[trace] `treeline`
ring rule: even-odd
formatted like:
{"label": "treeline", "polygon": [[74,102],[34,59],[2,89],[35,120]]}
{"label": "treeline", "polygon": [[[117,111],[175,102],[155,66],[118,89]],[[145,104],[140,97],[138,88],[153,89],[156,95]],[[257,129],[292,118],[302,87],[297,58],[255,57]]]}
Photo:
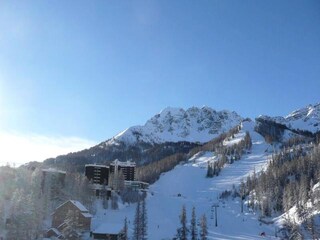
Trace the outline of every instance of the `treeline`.
{"label": "treeline", "polygon": [[137,167],[136,172],[136,178],[141,181],[147,182],[151,184],[158,180],[161,174],[165,172],[169,171],[175,167],[175,166],[181,162],[186,160],[187,158],[187,154],[179,153],[172,155],[165,158],[159,161],[153,162],[147,165],[143,166]]}
{"label": "treeline", "polygon": [[[181,162],[186,160],[197,153],[203,151],[215,151],[223,147],[223,141],[227,138],[232,138],[235,134],[239,132],[240,128],[241,127],[237,126],[228,131],[227,133],[220,134],[219,136],[208,142],[203,145],[198,144],[197,146],[186,152],[186,151],[174,154],[166,157],[160,160],[149,163],[149,164],[137,167],[136,172],[136,178],[141,181],[147,182],[151,184],[158,180],[161,174],[171,170],[177,165]],[[185,150],[187,149],[189,148],[185,148]]]}
{"label": "treeline", "polygon": [[312,142],[313,138],[305,138],[307,137],[296,135],[298,136],[292,137],[286,141],[282,143],[281,149],[282,147],[282,149],[286,148],[290,148],[301,144],[308,144]]}
{"label": "treeline", "polygon": [[[189,240],[187,239],[196,240],[207,240],[208,238],[207,220],[205,214],[202,215],[198,221],[197,220],[195,207],[192,208],[192,211],[190,225],[189,223],[188,225],[186,208],[183,204],[181,212],[179,218],[181,226],[177,229],[176,237],[172,239],[181,240]],[[197,222],[200,222],[199,223],[200,229],[198,229],[198,226]],[[189,237],[190,234],[190,239]]]}
{"label": "treeline", "polygon": [[100,164],[107,164],[116,159],[123,161],[132,160],[139,166],[148,164],[152,162],[158,161],[175,153],[188,153],[192,149],[200,145],[201,144],[186,142],[178,142],[176,143],[172,142],[168,143],[154,144],[139,142],[133,145],[127,145],[121,142],[108,145],[104,142],[91,148],[80,151],[59,156],[55,158],[48,159],[43,162],[43,167],[51,167],[61,169],[70,172],[83,172],[85,164],[93,163]]}
{"label": "treeline", "polygon": [[241,156],[249,150],[251,149],[252,145],[252,141],[249,132],[246,132],[244,139],[243,139],[238,143],[231,146],[229,146],[219,145],[215,147],[215,151],[220,157],[219,159],[213,162],[208,163],[207,173],[206,177],[211,177],[218,176],[221,170],[227,163],[232,164],[236,161],[241,159]]}
{"label": "treeline", "polygon": [[249,197],[249,204],[252,208],[261,210],[262,216],[270,216],[274,212],[285,212],[294,206],[296,206],[299,213],[303,213],[306,206],[306,202],[314,197],[312,189],[315,183],[319,181],[320,177],[320,146],[308,145],[311,150],[306,147],[300,145],[290,148],[284,148],[279,154],[272,156],[272,159],[266,171],[261,172],[259,175],[255,174],[247,178],[246,183],[241,183],[240,192],[243,193],[243,197]]}
{"label": "treeline", "polygon": [[201,151],[216,151],[216,149],[223,147],[223,141],[226,139],[230,138],[234,138],[234,135],[238,133],[240,133],[239,132],[241,128],[240,126],[236,126],[228,131],[227,133],[223,133],[218,136],[210,141],[201,146],[196,147],[190,150],[190,155],[192,156]]}
{"label": "treeline", "polygon": [[43,225],[44,221],[53,211],[56,207],[65,201],[71,199],[77,199],[89,207],[91,202],[90,197],[93,194],[88,194],[89,189],[87,180],[79,174],[67,174],[63,183],[53,174],[51,177],[46,176],[46,181],[44,184],[44,175],[42,170],[38,168],[31,170],[24,167],[16,168],[6,167],[0,167],[0,234],[6,232],[6,240],[17,240],[42,239],[43,229],[48,226]]}
{"label": "treeline", "polygon": [[[137,204],[133,225],[134,225],[133,234],[132,240],[147,240],[148,238],[148,220],[146,203],[145,198],[141,201],[138,201]],[[128,240],[128,234],[126,230],[126,224],[125,222],[124,230],[125,236],[120,240]]]}
{"label": "treeline", "polygon": [[44,214],[42,209],[38,209],[39,197],[41,190],[36,174],[31,174],[24,169],[17,169],[7,166],[3,167],[0,167],[0,178],[1,182],[0,187],[0,233],[7,232],[7,240],[20,239],[37,239],[42,230],[41,225],[42,220]]}

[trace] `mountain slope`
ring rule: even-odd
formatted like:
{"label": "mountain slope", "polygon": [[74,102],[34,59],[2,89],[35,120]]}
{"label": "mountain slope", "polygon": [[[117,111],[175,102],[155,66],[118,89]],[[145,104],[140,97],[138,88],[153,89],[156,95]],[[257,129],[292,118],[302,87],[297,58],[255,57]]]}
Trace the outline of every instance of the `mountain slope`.
{"label": "mountain slope", "polygon": [[[205,213],[208,221],[209,239],[267,239],[258,235],[262,232],[266,232],[268,240],[274,233],[274,226],[270,225],[261,225],[258,220],[258,215],[251,212],[246,207],[243,214],[240,213],[240,202],[231,200],[219,200],[218,197],[221,192],[225,190],[232,190],[234,186],[238,186],[242,180],[255,171],[258,172],[266,166],[271,152],[269,152],[270,146],[265,142],[263,137],[255,132],[254,132],[254,122],[245,122],[242,129],[238,135],[241,136],[247,131],[251,134],[253,144],[251,153],[245,155],[238,161],[224,167],[218,177],[206,178],[206,167],[208,161],[214,161],[218,158],[214,152],[207,152],[201,155],[197,154],[189,160],[186,164],[177,166],[171,171],[163,174],[157,182],[150,186],[149,194],[147,198],[148,218],[148,239],[171,239],[176,235],[176,230],[179,226],[179,217],[182,205],[185,205],[187,210],[187,218],[190,222],[191,210],[195,205],[198,219]],[[111,224],[118,222],[122,222],[125,217],[130,221],[129,229],[133,229],[135,205],[131,205],[121,206],[121,210],[99,210],[93,221],[93,229],[99,226],[101,222]],[[218,227],[214,227],[214,219],[211,218],[211,205],[219,201],[218,216]]]}
{"label": "mountain slope", "polygon": [[272,117],[264,115],[260,116],[256,119],[256,130],[264,136],[270,136],[273,140],[278,142],[285,141],[292,137],[301,136],[309,137],[314,138],[320,133],[320,103],[313,105],[309,105],[303,108],[294,111],[285,117]]}
{"label": "mountain slope", "polygon": [[179,108],[167,108],[147,121],[145,125],[131,127],[112,138],[97,145],[91,148],[50,159],[43,161],[45,165],[58,167],[66,170],[73,169],[83,170],[84,165],[88,163],[98,163],[105,164],[117,158],[122,161],[131,160],[135,161],[139,166],[151,162],[156,161],[176,153],[188,153],[189,150],[216,137],[221,134],[240,124],[242,119],[237,113],[228,111],[216,111],[208,107],[199,108],[193,107],[186,110]]}
{"label": "mountain slope", "polygon": [[292,129],[296,129],[305,130],[310,132],[315,133],[320,131],[320,103],[313,105],[308,105],[308,106],[292,112],[292,113],[287,116],[283,118],[277,119],[276,120]]}
{"label": "mountain slope", "polygon": [[216,111],[208,107],[197,108],[193,107],[186,110],[179,108],[166,108],[146,122],[145,126],[134,126],[120,133],[110,140],[105,143],[108,144],[113,144],[116,142],[123,142],[127,144],[134,144],[138,142],[144,142],[154,144],[154,143],[175,142],[180,142],[180,141],[205,143],[223,132],[227,131],[233,127],[240,124],[242,118],[237,113],[224,110],[225,111]]}
{"label": "mountain slope", "polygon": [[271,117],[263,115],[258,117],[258,119],[262,119],[272,121],[279,124],[286,126],[288,129],[295,130],[300,131],[298,130],[307,131],[314,134],[320,131],[320,103],[318,103],[314,105],[309,105],[303,108],[294,111],[285,117]]}

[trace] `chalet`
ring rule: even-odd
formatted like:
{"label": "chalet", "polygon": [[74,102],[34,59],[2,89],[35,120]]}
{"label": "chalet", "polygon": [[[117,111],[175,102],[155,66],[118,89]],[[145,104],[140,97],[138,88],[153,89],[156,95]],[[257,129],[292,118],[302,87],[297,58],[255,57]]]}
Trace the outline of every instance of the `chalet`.
{"label": "chalet", "polygon": [[123,226],[122,224],[118,224],[104,223],[99,226],[93,231],[90,234],[92,238],[90,239],[109,240],[118,240],[122,236],[123,230]]}
{"label": "chalet", "polygon": [[68,218],[72,218],[73,224],[77,226],[77,228],[83,231],[89,231],[91,226],[91,220],[92,216],[84,206],[78,201],[73,200],[69,200],[64,203],[58,207],[56,209],[51,215],[52,215],[52,228],[54,228],[60,231],[64,228],[64,224],[68,224],[69,219],[68,221]]}
{"label": "chalet", "polygon": [[72,240],[78,240],[80,239],[82,235],[81,230],[73,229],[69,227],[67,223],[63,223],[57,228],[62,232],[61,236],[62,237],[57,239]]}

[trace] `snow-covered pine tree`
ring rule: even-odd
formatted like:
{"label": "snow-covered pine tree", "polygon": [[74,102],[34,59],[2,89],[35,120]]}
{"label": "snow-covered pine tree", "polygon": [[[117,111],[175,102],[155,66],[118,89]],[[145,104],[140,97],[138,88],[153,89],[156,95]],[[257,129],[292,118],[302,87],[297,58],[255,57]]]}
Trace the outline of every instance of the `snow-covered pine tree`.
{"label": "snow-covered pine tree", "polygon": [[252,145],[252,140],[250,135],[248,131],[247,130],[245,136],[244,140],[246,149],[251,149]]}
{"label": "snow-covered pine tree", "polygon": [[188,233],[187,222],[187,218],[185,205],[183,205],[181,215],[179,216],[180,218],[181,227],[177,229],[177,234],[176,236],[177,240],[187,240]]}
{"label": "snow-covered pine tree", "polygon": [[135,215],[134,222],[134,227],[133,240],[141,240],[141,217],[140,204],[140,200],[137,204]]}
{"label": "snow-covered pine tree", "polygon": [[207,220],[205,214],[201,217],[200,224],[201,229],[200,232],[200,239],[203,240],[207,240],[208,231],[207,230]]}
{"label": "snow-covered pine tree", "polygon": [[239,191],[240,197],[241,203],[240,201],[241,207],[241,213],[243,213],[243,207],[245,196],[245,183],[242,181],[241,180]]}
{"label": "snow-covered pine tree", "polygon": [[191,240],[197,240],[198,232],[197,228],[196,219],[195,207],[193,207],[192,210],[191,226],[190,233],[191,231]]}
{"label": "snow-covered pine tree", "polygon": [[208,178],[212,178],[214,175],[214,170],[211,163],[208,162],[207,172],[206,177]]}
{"label": "snow-covered pine tree", "polygon": [[111,208],[114,209],[118,209],[118,195],[116,193],[112,193],[111,198]]}
{"label": "snow-covered pine tree", "polygon": [[[39,226],[42,220],[40,215],[38,217],[38,208],[41,208],[41,206],[35,204],[39,203],[34,201],[34,189],[32,186],[32,177],[30,172],[24,169],[18,169],[13,171],[16,171],[15,180],[12,185],[16,188],[11,194],[6,196],[8,197],[10,196],[10,204],[7,202],[10,206],[9,211],[4,220],[7,218],[10,219],[10,224],[6,226],[7,230],[7,234],[6,239],[11,240],[19,239],[23,240],[34,239],[42,232]],[[0,195],[0,200],[4,201],[6,199],[1,199],[2,197]],[[40,185],[37,189],[40,190]],[[29,181],[24,180],[28,179]]]}
{"label": "snow-covered pine tree", "polygon": [[140,222],[141,224],[141,240],[147,240],[148,236],[147,231],[147,213],[146,204],[145,197],[142,202],[141,213],[140,212],[141,218]]}
{"label": "snow-covered pine tree", "polygon": [[127,218],[125,218],[124,221],[124,226],[122,232],[122,236],[121,234],[120,240],[128,240],[128,229]]}

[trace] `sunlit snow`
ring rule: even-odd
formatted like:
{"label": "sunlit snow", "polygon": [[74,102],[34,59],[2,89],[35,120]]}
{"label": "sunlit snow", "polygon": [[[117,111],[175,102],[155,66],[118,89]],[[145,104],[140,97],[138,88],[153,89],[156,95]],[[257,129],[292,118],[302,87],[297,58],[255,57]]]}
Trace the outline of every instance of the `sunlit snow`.
{"label": "sunlit snow", "polygon": [[[218,177],[210,178],[206,178],[206,169],[207,161],[215,161],[215,154],[210,152],[200,153],[196,156],[192,157],[187,163],[177,166],[173,170],[162,175],[160,179],[154,184],[150,186],[149,193],[147,198],[148,216],[148,233],[149,239],[171,239],[175,236],[177,227],[179,226],[179,215],[183,204],[187,209],[188,219],[190,220],[192,207],[195,206],[198,219],[202,214],[206,214],[209,227],[209,239],[259,239],[260,232],[265,232],[267,236],[262,239],[274,239],[274,226],[262,224],[257,220],[258,216],[245,207],[244,213],[240,213],[240,201],[236,200],[219,201],[218,197],[221,192],[225,190],[230,190],[234,186],[238,186],[241,180],[255,171],[257,172],[266,167],[271,152],[269,152],[270,147],[264,140],[262,136],[253,131],[254,123],[250,122],[245,122],[239,136],[249,130],[253,142],[252,153],[243,156],[241,160],[237,161],[223,169]],[[121,206],[119,210],[104,210],[100,209],[93,221],[93,228],[97,227],[102,223],[108,223],[113,224],[122,222],[125,217],[129,219],[129,227],[132,232],[134,214],[136,204]],[[214,203],[219,203],[218,214],[218,227],[214,227],[214,220],[211,215],[211,205]]]}

